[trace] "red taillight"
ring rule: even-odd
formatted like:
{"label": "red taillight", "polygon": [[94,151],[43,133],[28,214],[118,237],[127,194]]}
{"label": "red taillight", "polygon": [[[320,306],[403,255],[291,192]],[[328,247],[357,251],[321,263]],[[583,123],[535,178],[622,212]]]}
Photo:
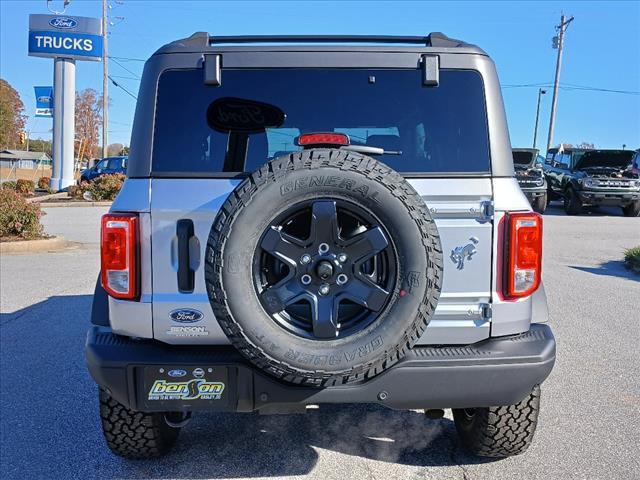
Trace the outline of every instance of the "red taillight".
{"label": "red taillight", "polygon": [[350,144],[350,140],[348,135],[340,133],[309,133],[300,135],[297,139],[297,145],[302,146],[327,145],[346,146]]}
{"label": "red taillight", "polygon": [[542,257],[542,217],[536,213],[528,212],[524,213],[507,213],[506,218],[507,233],[506,240],[508,258],[506,262],[507,272],[506,277],[505,294],[506,298],[518,298],[530,295],[539,287],[541,279]]}
{"label": "red taillight", "polygon": [[102,285],[106,292],[114,298],[125,299],[134,299],[138,298],[137,259],[138,227],[138,218],[136,214],[107,214],[102,217],[101,232],[101,279]]}

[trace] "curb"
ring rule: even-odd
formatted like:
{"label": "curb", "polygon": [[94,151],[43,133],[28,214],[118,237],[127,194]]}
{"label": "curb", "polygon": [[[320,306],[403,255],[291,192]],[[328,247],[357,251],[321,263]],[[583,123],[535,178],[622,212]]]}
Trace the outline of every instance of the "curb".
{"label": "curb", "polygon": [[36,197],[31,197],[26,199],[28,203],[40,203],[45,202],[50,199],[59,198],[63,198],[68,196],[68,192],[59,192],[52,194],[44,195]]}
{"label": "curb", "polygon": [[90,202],[86,201],[82,202],[40,202],[41,207],[46,208],[69,207],[94,207],[111,206],[113,202],[111,201],[100,201]]}
{"label": "curb", "polygon": [[0,242],[0,254],[23,253],[32,253],[58,251],[62,250],[73,244],[69,242],[63,237],[59,236],[45,239],[29,240],[6,242]]}

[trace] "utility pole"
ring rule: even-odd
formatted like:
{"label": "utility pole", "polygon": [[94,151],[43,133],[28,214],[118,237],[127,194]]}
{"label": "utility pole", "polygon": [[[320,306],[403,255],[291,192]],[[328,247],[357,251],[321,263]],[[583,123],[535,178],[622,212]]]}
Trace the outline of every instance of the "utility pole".
{"label": "utility pole", "polygon": [[538,94],[537,104],[536,115],[534,131],[533,142],[533,148],[535,149],[536,148],[538,127],[540,108],[541,98],[542,95],[546,94],[546,90],[544,90],[540,88]]}
{"label": "utility pole", "polygon": [[554,86],[550,118],[547,146],[547,150],[552,147],[556,109],[557,107],[557,100],[560,77],[564,39],[564,34],[569,23],[574,20],[573,16],[568,19],[562,13],[560,23],[556,28],[558,32],[558,36],[553,38],[553,48],[558,48]]}
{"label": "utility pole", "polygon": [[102,157],[104,158],[108,156],[107,149],[108,151],[108,68],[107,32],[108,24],[108,11],[107,0],[103,0],[102,7],[103,53],[103,86],[102,109],[103,116],[102,129]]}

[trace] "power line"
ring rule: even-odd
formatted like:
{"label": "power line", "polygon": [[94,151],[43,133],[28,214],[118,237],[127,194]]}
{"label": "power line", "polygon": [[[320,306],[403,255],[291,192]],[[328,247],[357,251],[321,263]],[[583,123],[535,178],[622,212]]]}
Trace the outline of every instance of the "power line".
{"label": "power line", "polygon": [[137,100],[137,96],[136,96],[127,89],[118,83],[110,76],[108,76],[109,80],[113,83],[113,85],[121,89],[127,93],[129,95],[136,100]]}
{"label": "power line", "polygon": [[[565,90],[576,90],[593,91],[611,93],[615,93],[633,95],[640,95],[640,91],[609,89],[605,88],[571,84],[561,84],[558,88]],[[554,82],[545,82],[547,83],[523,84],[512,84],[502,85],[502,89],[517,88],[528,88],[551,87]]]}
{"label": "power line", "polygon": [[144,59],[142,59],[127,57],[112,56],[109,58],[114,58],[118,60],[125,61],[131,61],[142,62],[146,62],[146,60]]}
{"label": "power line", "polygon": [[110,75],[114,78],[118,78],[121,79],[138,81],[140,80],[139,78],[131,77],[132,76],[114,75]]}
{"label": "power line", "polygon": [[123,69],[129,73],[133,75],[139,80],[140,78],[139,74],[129,69],[123,65],[117,60],[116,61],[115,57],[110,57],[111,60]]}

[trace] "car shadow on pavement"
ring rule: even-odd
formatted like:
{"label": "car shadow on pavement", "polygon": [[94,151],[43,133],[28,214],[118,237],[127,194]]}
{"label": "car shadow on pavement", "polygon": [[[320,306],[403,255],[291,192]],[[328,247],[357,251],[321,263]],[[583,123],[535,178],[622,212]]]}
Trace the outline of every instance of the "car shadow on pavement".
{"label": "car shadow on pavement", "polygon": [[591,267],[569,266],[571,268],[585,272],[603,276],[611,276],[625,278],[632,280],[640,281],[640,275],[637,274],[627,269],[622,261],[615,261],[611,260],[603,263],[597,267]]}
{"label": "car shadow on pavement", "polygon": [[[166,457],[144,461],[131,461],[115,456],[108,450],[101,431],[96,387],[85,366],[84,345],[91,309],[92,295],[53,296],[15,312],[3,314],[1,324],[1,402],[0,429],[2,444],[0,463],[0,478],[208,478],[277,477],[309,474],[315,469],[321,450],[330,451],[322,456],[324,461],[333,461],[338,454],[412,466],[449,466],[484,463],[488,461],[467,454],[458,443],[454,425],[450,419],[429,420],[422,411],[395,411],[376,405],[324,405],[300,415],[260,415],[256,413],[199,413],[181,432],[176,446]],[[347,473],[347,478],[366,476],[365,471]]]}

